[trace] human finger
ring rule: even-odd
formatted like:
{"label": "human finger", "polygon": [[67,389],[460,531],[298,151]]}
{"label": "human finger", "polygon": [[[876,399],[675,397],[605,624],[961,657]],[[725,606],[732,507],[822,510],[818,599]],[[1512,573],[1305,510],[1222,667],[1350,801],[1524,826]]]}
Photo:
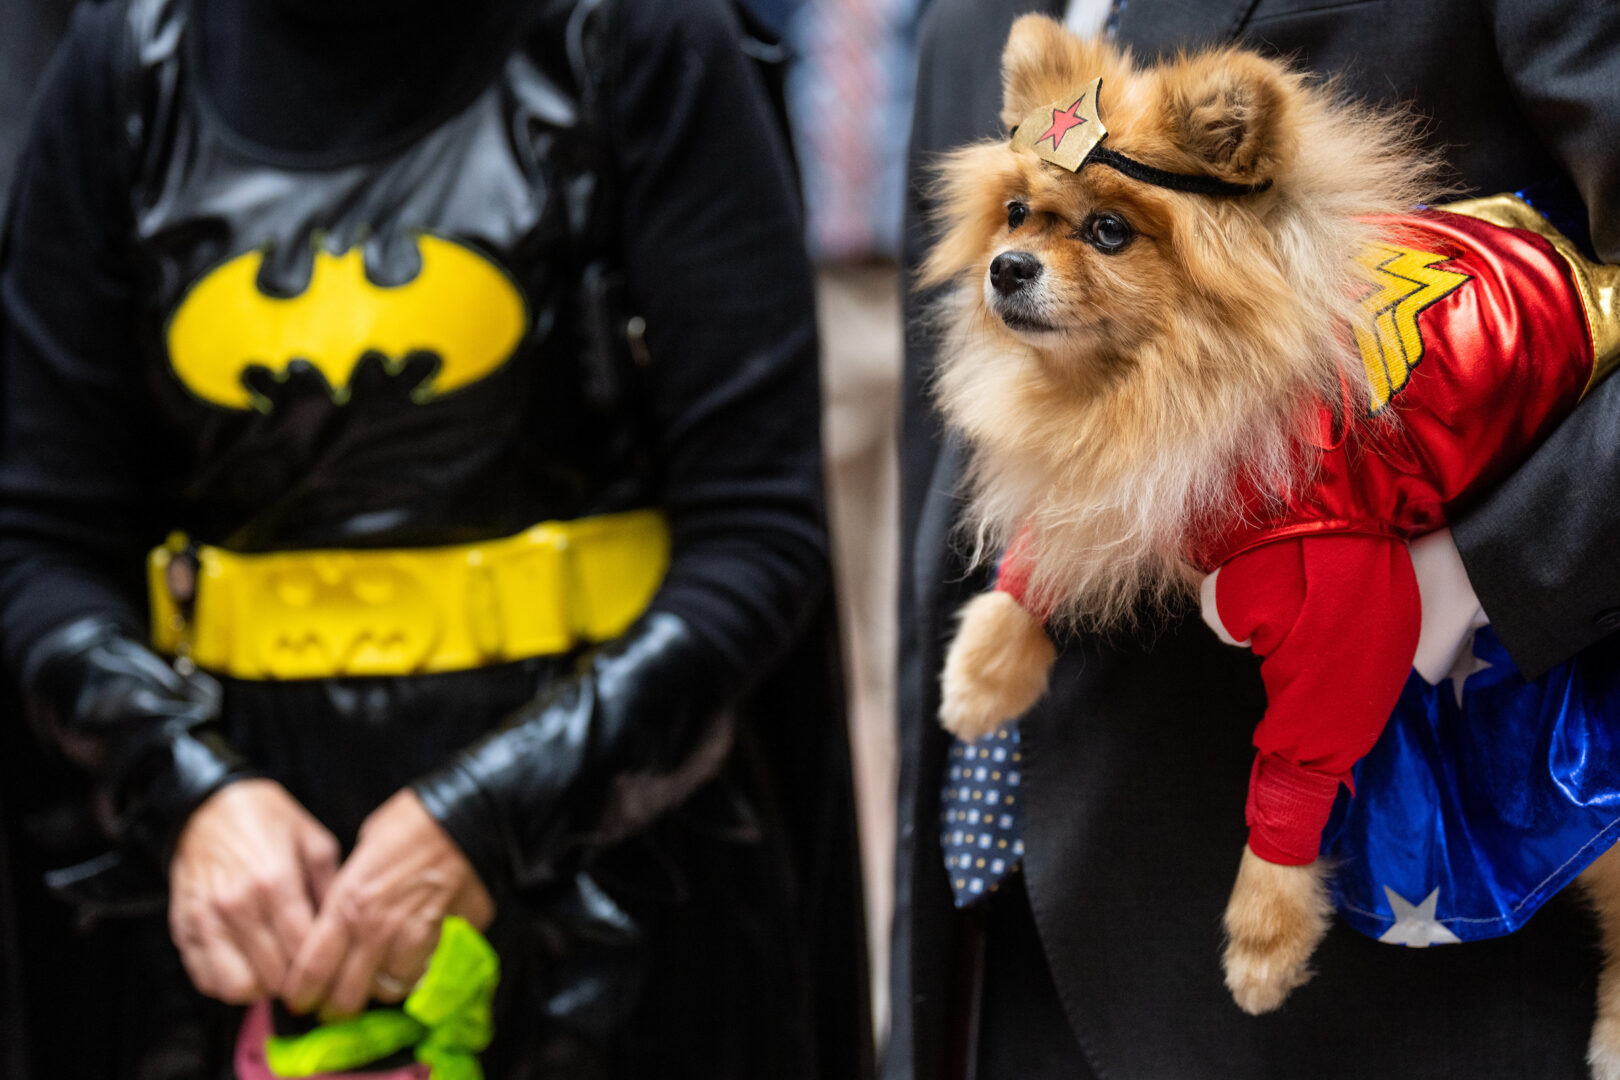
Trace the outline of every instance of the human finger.
{"label": "human finger", "polygon": [[458,892],[449,909],[450,913],[457,914],[464,918],[480,931],[487,930],[494,919],[495,907],[493,898],[484,884],[475,872],[469,872],[466,882]]}
{"label": "human finger", "polygon": [[266,994],[277,994],[284,981],[291,957],[272,926],[272,905],[260,901],[263,895],[254,890],[248,900],[238,900],[233,893],[222,897],[217,906],[221,922],[235,953],[243,958],[251,968],[258,984]]}
{"label": "human finger", "polygon": [[367,934],[352,938],[350,948],[344,956],[325,999],[325,1013],[338,1016],[350,1016],[358,1013],[370,998],[386,951],[387,941],[380,935]]}
{"label": "human finger", "polygon": [[312,928],[320,905],[338,868],[339,846],[331,833],[311,818],[294,835],[294,849],[298,865],[295,873],[277,879],[277,892],[271,908],[273,924],[290,964],[299,954]]}
{"label": "human finger", "polygon": [[267,992],[256,976],[252,965],[236,946],[232,936],[216,916],[204,909],[174,915],[171,911],[171,932],[185,970],[200,993],[229,1004],[247,1004],[266,996]]}
{"label": "human finger", "polygon": [[341,852],[337,841],[329,831],[312,822],[312,827],[299,833],[298,844],[303,864],[305,883],[314,908],[320,909],[338,872]]}
{"label": "human finger", "polygon": [[290,882],[277,889],[273,900],[265,910],[266,921],[262,931],[271,934],[283,959],[280,978],[270,988],[272,995],[281,993],[294,960],[299,954],[314,924],[316,909],[301,880],[295,884]]}
{"label": "human finger", "polygon": [[282,991],[283,1000],[295,1013],[307,1013],[324,1002],[350,944],[348,921],[341,917],[332,903],[322,905],[300,950],[291,963]]}
{"label": "human finger", "polygon": [[395,987],[404,987],[404,992],[392,997],[380,996],[380,1000],[391,1001],[400,1000],[409,993],[425,972],[439,938],[440,925],[429,920],[411,920],[401,927],[389,945],[379,971],[378,987],[391,993]]}

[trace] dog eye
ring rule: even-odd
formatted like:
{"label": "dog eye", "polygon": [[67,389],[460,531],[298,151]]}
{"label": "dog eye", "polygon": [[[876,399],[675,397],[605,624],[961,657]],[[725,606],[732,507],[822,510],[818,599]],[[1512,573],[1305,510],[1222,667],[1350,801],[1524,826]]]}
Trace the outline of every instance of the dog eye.
{"label": "dog eye", "polygon": [[1106,254],[1114,254],[1124,249],[1134,237],[1134,232],[1131,227],[1123,218],[1111,213],[1100,213],[1090,216],[1081,227],[1081,238],[1099,251]]}
{"label": "dog eye", "polygon": [[1016,230],[1028,217],[1028,208],[1023,202],[1013,201],[1008,204],[1008,225],[1010,230]]}

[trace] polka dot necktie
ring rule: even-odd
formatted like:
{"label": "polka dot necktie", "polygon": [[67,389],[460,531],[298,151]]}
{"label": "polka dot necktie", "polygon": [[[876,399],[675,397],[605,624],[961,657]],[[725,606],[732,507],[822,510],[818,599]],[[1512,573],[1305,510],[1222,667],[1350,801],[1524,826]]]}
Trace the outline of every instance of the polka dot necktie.
{"label": "polka dot necktie", "polygon": [[941,844],[956,906],[964,909],[994,892],[1020,864],[1025,850],[1022,835],[1023,793],[1021,787],[1022,756],[1017,724],[1010,724],[971,743],[957,738],[951,749],[942,788],[941,809]]}

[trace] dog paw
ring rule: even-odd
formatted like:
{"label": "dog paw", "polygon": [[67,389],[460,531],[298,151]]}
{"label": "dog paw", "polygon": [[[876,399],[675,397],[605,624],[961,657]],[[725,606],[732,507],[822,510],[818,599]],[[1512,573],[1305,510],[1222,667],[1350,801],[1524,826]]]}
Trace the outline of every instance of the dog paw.
{"label": "dog paw", "polygon": [[948,652],[942,678],[941,724],[954,735],[970,740],[984,736],[1027,710],[1044,694],[1056,653],[1041,624],[1005,592],[991,591],[976,597],[962,608],[960,628]]}
{"label": "dog paw", "polygon": [[1308,981],[1311,975],[1307,965],[1308,951],[1301,955],[1284,941],[1234,940],[1228,943],[1224,959],[1226,984],[1239,1008],[1250,1015],[1262,1015],[1278,1009],[1294,989]]}
{"label": "dog paw", "polygon": [[957,701],[942,705],[940,716],[941,725],[949,733],[968,742],[973,742],[999,729],[1006,721],[995,719],[993,711],[982,708],[969,701]]}
{"label": "dog paw", "polygon": [[1320,862],[1302,866],[1283,866],[1263,861],[1245,846],[1241,867],[1224,919],[1228,940],[1223,959],[1226,984],[1240,1010],[1254,1016],[1277,1010],[1291,992],[1311,978],[1309,960],[1327,929],[1331,908]]}

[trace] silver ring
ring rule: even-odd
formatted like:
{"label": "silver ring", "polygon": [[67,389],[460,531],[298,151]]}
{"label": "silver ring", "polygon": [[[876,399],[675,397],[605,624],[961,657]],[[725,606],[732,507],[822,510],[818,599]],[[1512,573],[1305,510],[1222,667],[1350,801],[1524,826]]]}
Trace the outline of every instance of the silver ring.
{"label": "silver ring", "polygon": [[377,988],[386,994],[393,996],[404,995],[408,988],[404,982],[384,972],[379,972],[374,975],[374,982]]}

